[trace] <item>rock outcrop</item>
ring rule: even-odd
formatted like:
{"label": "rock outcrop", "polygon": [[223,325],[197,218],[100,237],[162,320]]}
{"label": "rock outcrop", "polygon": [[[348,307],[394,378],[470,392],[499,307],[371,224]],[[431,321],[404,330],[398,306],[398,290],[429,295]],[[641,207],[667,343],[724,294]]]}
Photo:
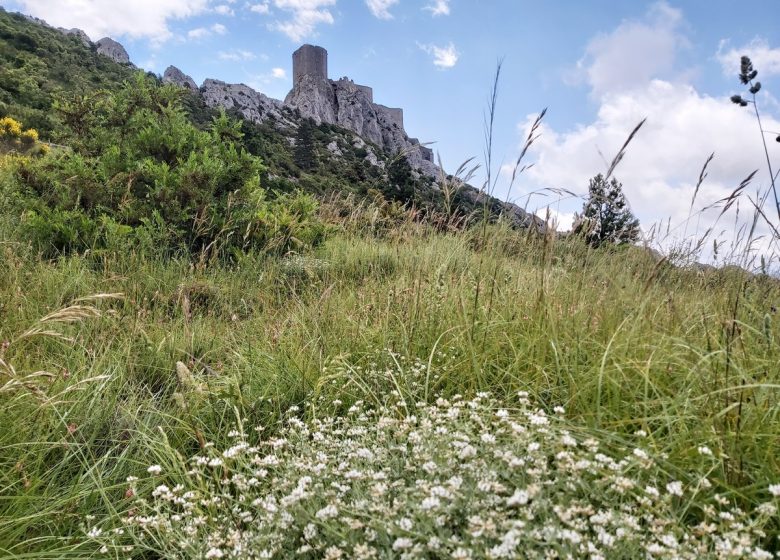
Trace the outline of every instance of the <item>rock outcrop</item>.
{"label": "rock outcrop", "polygon": [[162,80],[164,84],[174,84],[197,92],[198,87],[194,80],[190,76],[185,74],[176,67],[171,65],[164,72]]}
{"label": "rock outcrop", "polygon": [[121,64],[130,64],[130,59],[128,54],[124,47],[120,43],[108,37],[104,37],[96,42],[97,52]]}
{"label": "rock outcrop", "polygon": [[271,119],[276,120],[280,126],[294,127],[298,126],[291,117],[291,112],[285,108],[283,102],[268,97],[243,84],[228,84],[219,80],[207,79],[199,89],[206,105],[210,107],[223,107],[227,109],[235,109],[247,120],[258,123]]}
{"label": "rock outcrop", "polygon": [[92,42],[88,35],[82,30],[77,28],[73,28],[69,29],[60,28],[59,30],[64,33],[68,35],[73,35],[79,38],[84,45],[88,47],[92,46]]}

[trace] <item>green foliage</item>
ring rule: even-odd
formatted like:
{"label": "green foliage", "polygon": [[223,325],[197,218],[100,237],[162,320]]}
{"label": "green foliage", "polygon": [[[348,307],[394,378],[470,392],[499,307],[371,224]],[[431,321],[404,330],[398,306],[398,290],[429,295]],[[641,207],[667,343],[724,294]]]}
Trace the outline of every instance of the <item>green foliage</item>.
{"label": "green foliage", "polygon": [[595,247],[607,244],[616,244],[633,243],[640,237],[639,222],[631,211],[622,189],[622,185],[614,178],[608,183],[600,173],[590,180],[588,198],[583,207],[583,214],[575,219],[574,232],[583,236],[590,245]]}
{"label": "green foliage", "polygon": [[0,117],[11,116],[38,130],[46,138],[52,137],[56,139],[59,127],[52,105],[56,96],[66,91],[84,93],[101,88],[115,88],[132,75],[133,70],[97,53],[94,47],[87,47],[76,35],[69,35],[26,19],[23,15],[8,13],[0,7]]}
{"label": "green foliage", "polygon": [[64,135],[69,147],[41,160],[24,162],[13,169],[24,200],[17,211],[22,212],[21,233],[47,255],[87,250],[120,249],[123,245],[210,257],[254,248],[287,250],[321,240],[322,234],[314,223],[314,209],[309,199],[298,196],[268,202],[259,180],[264,169],[259,159],[242,148],[241,124],[222,113],[215,116],[207,130],[198,130],[190,121],[181,104],[182,90],[173,86],[160,86],[141,73],[114,94],[101,92],[85,95],[72,95],[57,102],[55,106],[68,130]]}
{"label": "green foliage", "polygon": [[383,191],[386,197],[390,199],[405,202],[410,202],[414,201],[418,184],[417,180],[413,176],[411,167],[405,155],[401,154],[396,154],[391,160],[388,167],[387,187]]}
{"label": "green foliage", "polygon": [[314,140],[313,125],[310,119],[303,119],[299,125],[296,135],[296,142],[294,154],[295,163],[303,170],[309,171],[315,168],[318,160]]}
{"label": "green foliage", "polygon": [[[534,402],[531,412],[566,407],[565,426],[579,443],[567,450],[578,455],[597,443],[606,457],[640,459],[632,450],[638,446],[657,461],[650,472],[631,468],[610,472],[637,483],[623,497],[642,496],[645,485],[655,485],[675,515],[670,520],[684,535],[707,516],[702,507],[717,499],[750,513],[773,501],[767,486],[780,483],[780,377],[773,305],[780,297],[780,284],[770,276],[749,278],[738,270],[699,272],[658,265],[642,248],[628,246],[621,252],[594,251],[576,239],[539,239],[496,224],[488,226],[487,242],[475,247],[467,233],[440,233],[416,223],[388,219],[382,236],[369,228],[381,219],[381,209],[356,200],[342,208],[344,229],[305,255],[248,254],[201,269],[188,258],[165,259],[122,250],[96,261],[89,253],[48,260],[4,236],[0,253],[0,358],[15,367],[17,382],[40,371],[36,383],[0,395],[0,548],[7,557],[48,558],[96,557],[99,544],[89,543],[85,533],[108,516],[103,537],[135,507],[163,483],[171,488],[189,479],[184,461],[197,454],[220,455],[239,441],[229,435],[238,420],[264,455],[284,457],[252,491],[281,498],[303,474],[297,466],[317,462],[309,447],[343,443],[345,455],[371,443],[380,468],[411,486],[391,501],[370,500],[372,506],[397,504],[429,531],[421,501],[439,473],[451,469],[467,483],[463,506],[484,520],[503,508],[484,509],[473,497],[489,492],[482,479],[521,486],[521,467],[505,469],[483,433],[501,427],[495,408],[506,408],[516,422],[518,391],[527,391]],[[386,415],[425,435],[437,426],[424,423],[426,406],[458,394],[469,400],[479,391],[491,391],[490,416],[474,418],[466,406],[445,432],[413,441],[402,432],[347,411],[358,401],[370,406],[403,394],[407,405]],[[623,503],[607,480],[600,485],[589,467],[584,473],[555,470],[556,481],[532,508],[545,507],[570,496],[570,482],[606,511]],[[123,299],[93,299],[102,316],[75,324],[38,320],[82,297],[98,293],[124,293]],[[356,422],[337,439],[293,438],[287,409],[309,426],[330,416]],[[485,460],[484,476],[468,479],[451,453],[457,433],[470,425],[469,442],[480,451],[469,460]],[[566,460],[557,426],[533,453],[543,470]],[[335,546],[352,530],[345,515],[319,526]],[[235,471],[214,470],[213,487],[237,500]],[[533,450],[508,433],[494,436],[520,459]],[[367,480],[346,478],[337,461],[325,461],[325,470],[358,491]],[[327,504],[289,510],[294,527]],[[62,335],[15,340],[36,326]],[[775,543],[780,526],[776,515],[768,520],[766,543]],[[442,450],[434,470],[416,450]],[[484,298],[473,304],[478,286],[494,289],[494,305]],[[666,482],[681,481],[683,497],[665,492]],[[379,523],[365,508],[354,508],[362,523]],[[208,515],[241,519],[215,506]],[[128,494],[129,476],[138,477],[135,496]],[[289,447],[271,448],[278,437],[289,437]],[[465,520],[445,526],[452,532],[470,524]],[[147,556],[111,551],[114,556],[139,559]],[[154,477],[145,469],[161,464],[162,474]],[[528,521],[529,528],[548,518],[541,515]],[[502,505],[514,493],[498,494]],[[144,547],[164,544],[149,538]],[[318,212],[333,212],[324,202]],[[234,525],[207,525],[220,530]]]}

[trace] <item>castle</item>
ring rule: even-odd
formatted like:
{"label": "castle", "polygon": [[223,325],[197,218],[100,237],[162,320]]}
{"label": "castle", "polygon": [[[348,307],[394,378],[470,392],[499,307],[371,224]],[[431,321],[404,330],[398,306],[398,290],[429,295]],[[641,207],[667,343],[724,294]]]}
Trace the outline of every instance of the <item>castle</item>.
{"label": "castle", "polygon": [[293,67],[293,89],[286,99],[286,103],[297,106],[305,116],[321,121],[342,125],[358,133],[381,146],[393,150],[412,151],[410,159],[433,164],[433,151],[421,145],[418,140],[407,136],[404,129],[403,109],[373,103],[373,88],[355,83],[346,76],[335,81],[328,78],[328,52],[323,47],[306,44],[296,50],[292,55]]}

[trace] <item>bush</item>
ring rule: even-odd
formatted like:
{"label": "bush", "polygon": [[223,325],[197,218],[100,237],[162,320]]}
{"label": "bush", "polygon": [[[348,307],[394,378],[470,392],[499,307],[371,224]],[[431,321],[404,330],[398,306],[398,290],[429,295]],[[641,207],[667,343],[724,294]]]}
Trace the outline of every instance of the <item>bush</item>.
{"label": "bush", "polygon": [[23,215],[22,234],[46,254],[52,255],[78,251],[128,248],[144,241],[147,249],[209,257],[253,249],[299,248],[321,240],[322,232],[315,224],[314,202],[298,195],[273,201],[260,186],[261,161],[241,147],[241,124],[222,113],[215,116],[207,130],[198,130],[190,121],[182,106],[182,90],[173,86],[162,86],[141,73],[114,95],[104,92],[73,96],[56,103],[66,127],[63,133],[70,147],[42,160],[21,162],[13,171],[24,202],[17,212]]}
{"label": "bush", "polygon": [[44,144],[40,143],[38,133],[35,129],[30,129],[24,130],[22,123],[10,117],[4,117],[0,119],[0,154],[13,153],[31,155],[42,155],[48,152],[49,148]]}

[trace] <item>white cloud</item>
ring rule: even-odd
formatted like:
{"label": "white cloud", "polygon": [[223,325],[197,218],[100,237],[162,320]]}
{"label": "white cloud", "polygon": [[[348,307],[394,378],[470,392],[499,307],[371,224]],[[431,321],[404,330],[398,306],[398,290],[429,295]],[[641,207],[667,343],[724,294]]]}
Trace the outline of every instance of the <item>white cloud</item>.
{"label": "white cloud", "polygon": [[449,4],[450,0],[433,0],[432,3],[424,7],[424,9],[430,11],[433,17],[444,15],[450,15],[450,8]]}
{"label": "white cloud", "polygon": [[589,42],[585,50],[585,55],[578,61],[576,69],[570,77],[570,82],[585,81],[596,95],[643,86],[655,78],[667,78],[674,72],[677,52],[689,43],[680,31],[683,22],[682,13],[663,2],[658,2],[652,6],[642,20],[625,20],[612,32],[598,35]]}
{"label": "white cloud", "polygon": [[[583,195],[587,192],[588,178],[606,170],[606,161],[614,157],[633,126],[646,116],[648,120],[629,146],[625,157],[614,174],[622,183],[633,210],[646,230],[653,224],[671,218],[672,226],[683,223],[687,217],[696,182],[702,166],[708,155],[714,151],[715,157],[708,169],[708,175],[698,194],[695,210],[728,195],[752,171],[758,169],[759,173],[747,192],[753,193],[759,187],[765,189],[768,183],[758,131],[751,113],[731,103],[728,98],[717,98],[705,95],[686,85],[657,80],[640,90],[607,95],[602,98],[597,118],[590,124],[569,130],[557,131],[545,125],[529,156],[536,164],[525,172],[524,186],[530,191],[544,187],[565,188]],[[712,224],[717,211],[701,217],[700,232]],[[780,120],[765,116],[765,127],[780,131]],[[742,207],[743,216],[753,213],[745,198]],[[579,210],[582,202],[568,202],[568,210]],[[534,119],[530,118],[524,125],[524,136]]]}
{"label": "white cloud", "polygon": [[263,92],[267,95],[274,97],[284,97],[286,88],[289,88],[289,82],[285,69],[278,67],[274,67],[270,71],[260,74],[248,76],[247,83],[253,89]]}
{"label": "white cloud", "polygon": [[270,10],[270,6],[266,1],[261,3],[253,4],[247,4],[250,11],[256,13],[263,15],[269,14]]}
{"label": "white cloud", "polygon": [[393,15],[388,11],[392,6],[398,3],[399,0],[364,0],[367,6],[375,18],[388,20],[393,18]]}
{"label": "white cloud", "polygon": [[126,1],[106,0],[19,0],[19,4],[23,12],[43,19],[52,25],[68,28],[77,27],[83,29],[93,40],[104,36],[140,38],[149,38],[156,42],[162,42],[171,38],[173,34],[168,25],[171,20],[184,19],[206,12],[209,0],[140,0]]}
{"label": "white cloud", "polygon": [[223,35],[227,33],[227,29],[223,24],[216,23],[211,26],[207,28],[203,27],[193,29],[187,32],[187,37],[190,39],[198,40],[215,34],[219,35]]}
{"label": "white cloud", "polygon": [[244,61],[253,60],[257,57],[253,52],[245,50],[239,49],[235,49],[228,51],[221,51],[218,53],[218,57],[220,60],[233,61]]}
{"label": "white cloud", "polygon": [[234,16],[234,11],[230,6],[226,4],[222,4],[214,7],[213,11],[219,15],[228,16]]}
{"label": "white cloud", "polygon": [[[587,80],[599,105],[597,116],[589,123],[566,129],[555,129],[544,123],[526,159],[535,164],[525,171],[512,196],[522,205],[525,200],[523,193],[537,192],[545,188],[567,189],[585,196],[590,177],[604,172],[634,126],[646,116],[647,121],[634,138],[615,173],[646,233],[655,224],[669,220],[672,232],[661,244],[667,248],[681,237],[701,234],[714,224],[720,209],[702,213],[685,226],[699,173],[709,153],[716,154],[708,169],[708,175],[697,195],[694,213],[731,193],[751,171],[759,172],[745,192],[755,198],[756,189],[766,190],[769,185],[760,135],[752,112],[731,103],[727,96],[708,96],[678,77],[686,75],[675,64],[678,50],[687,47],[680,14],[660,3],[642,21],[621,23],[617,29],[590,42],[587,47]],[[571,212],[581,211],[582,200],[563,197],[564,201],[552,205],[553,214],[560,220],[559,228],[566,229]],[[736,213],[733,208],[717,225],[714,234],[729,242],[734,239]],[[764,109],[764,127],[769,130],[780,130],[780,120],[775,109]],[[744,196],[740,202],[739,224],[752,218],[753,208]],[[520,138],[525,138],[536,115],[530,115],[519,127]],[[550,204],[557,196],[551,195],[546,199],[533,197],[529,209]],[[651,68],[633,71],[628,67],[630,60],[640,60]],[[776,218],[771,200],[765,209],[770,217]],[[648,53],[657,52],[661,60],[652,61]],[[759,233],[768,232],[764,224],[759,224]],[[659,73],[667,74],[667,80],[654,77]]]}
{"label": "white cloud", "polygon": [[740,71],[740,60],[743,55],[749,56],[754,66],[759,72],[758,81],[767,76],[780,75],[780,48],[771,48],[767,40],[757,37],[747,44],[737,48],[728,48],[729,44],[727,40],[721,41],[716,56],[722,67],[725,75],[736,77]]}
{"label": "white cloud", "polygon": [[270,27],[287,35],[291,40],[298,42],[315,34],[317,24],[334,24],[334,17],[327,8],[336,4],[336,0],[274,0],[273,6],[291,16],[288,20],[275,22]]}
{"label": "white cloud", "polygon": [[422,44],[418,43],[418,47],[432,56],[434,65],[442,69],[451,68],[455,66],[459,58],[460,54],[456,49],[453,43],[451,41],[448,45],[440,47],[432,44]]}

